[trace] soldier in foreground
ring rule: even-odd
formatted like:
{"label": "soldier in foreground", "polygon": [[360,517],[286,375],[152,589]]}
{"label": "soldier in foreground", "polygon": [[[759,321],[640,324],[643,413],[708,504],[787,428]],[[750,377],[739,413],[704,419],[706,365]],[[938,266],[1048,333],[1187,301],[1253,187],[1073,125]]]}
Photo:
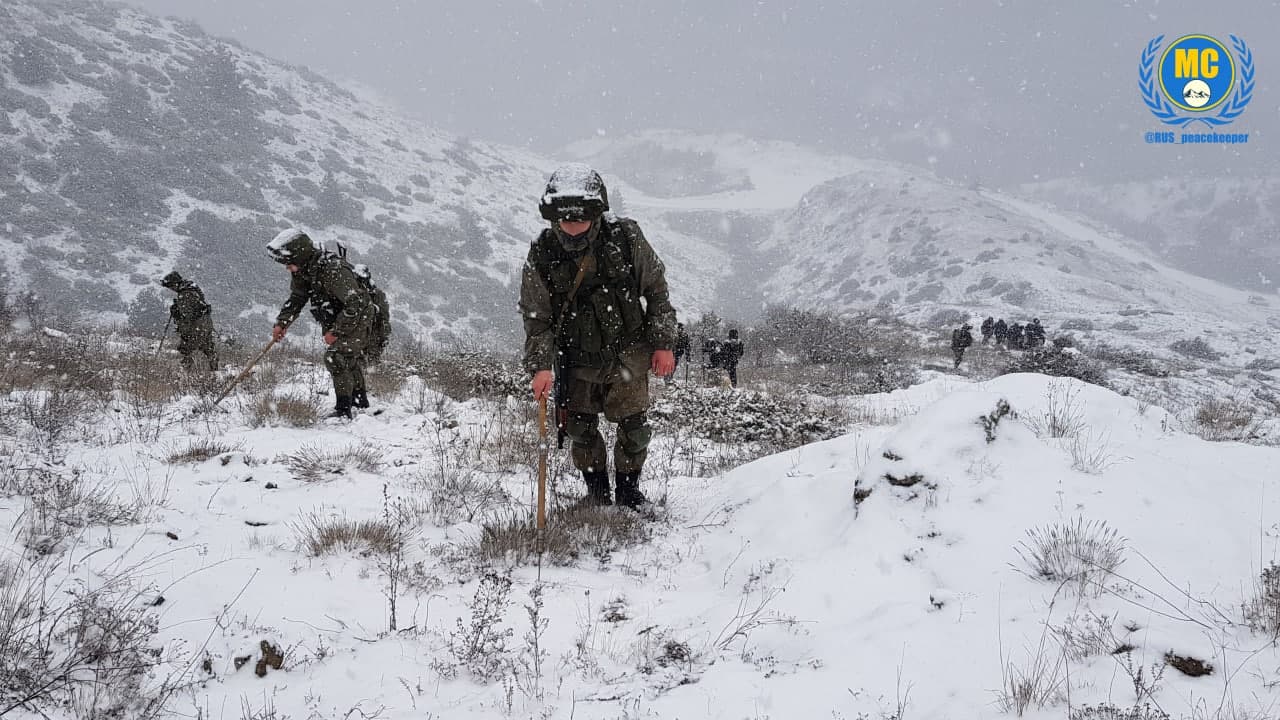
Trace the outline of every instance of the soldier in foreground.
{"label": "soldier in foreground", "polygon": [[316,248],[309,236],[292,227],[278,234],[268,245],[268,251],[275,260],[286,267],[291,275],[290,296],[279,313],[271,336],[276,341],[282,340],[305,306],[310,303],[312,316],[320,326],[327,349],[323,361],[332,378],[336,405],[330,416],[350,419],[354,393],[365,386],[362,367],[362,355],[368,345],[375,304],[348,264],[338,256]]}
{"label": "soldier in foreground", "polygon": [[964,323],[961,327],[954,329],[951,336],[951,347],[954,357],[954,367],[958,369],[962,361],[966,349],[972,345],[974,339],[971,332],[972,326],[970,323]]}
{"label": "soldier in foreground", "polygon": [[189,370],[194,367],[196,351],[202,352],[206,359],[208,370],[217,371],[219,366],[214,345],[211,307],[206,301],[200,288],[192,282],[183,278],[178,272],[173,271],[162,277],[161,286],[177,294],[170,307],[170,317],[175,326],[179,339],[178,349],[183,368]]}
{"label": "soldier in foreground", "polygon": [[[648,372],[664,378],[674,373],[675,311],[669,300],[664,266],[634,221],[610,214],[607,191],[600,175],[584,164],[570,164],[557,169],[550,177],[538,209],[551,224],[533,242],[523,269],[519,306],[525,329],[524,367],[531,373],[534,399],[547,398],[556,387],[557,424],[572,442],[573,465],[581,472],[588,491],[584,503],[592,505],[616,504],[637,510],[646,500],[638,485],[652,433],[646,414],[649,406]],[[606,446],[597,425],[602,411],[607,421],[617,423],[614,457],[614,495],[611,499]]]}

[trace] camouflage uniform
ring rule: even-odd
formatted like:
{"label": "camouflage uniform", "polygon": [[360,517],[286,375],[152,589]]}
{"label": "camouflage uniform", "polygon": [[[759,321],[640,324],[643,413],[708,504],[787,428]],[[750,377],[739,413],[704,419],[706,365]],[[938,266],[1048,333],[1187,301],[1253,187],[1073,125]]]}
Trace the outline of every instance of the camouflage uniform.
{"label": "camouflage uniform", "polygon": [[[635,507],[645,500],[639,490],[639,478],[652,434],[646,415],[649,404],[648,372],[654,350],[671,350],[676,339],[676,313],[669,300],[664,266],[634,221],[605,213],[594,218],[584,248],[576,252],[567,248],[563,232],[557,227],[544,230],[534,241],[523,269],[519,307],[525,327],[524,367],[531,373],[552,369],[558,356],[568,379],[568,436],[572,441],[573,464],[582,472],[592,500],[599,504],[609,504],[607,449],[598,428],[598,413],[619,426],[613,451],[617,504]],[[590,253],[587,269],[567,311],[562,313],[584,257]]]}
{"label": "camouflage uniform", "polygon": [[161,286],[178,293],[170,307],[170,315],[179,338],[178,350],[182,357],[181,364],[185,369],[193,369],[195,361],[194,355],[198,351],[204,354],[209,371],[217,371],[219,366],[214,345],[211,309],[199,287],[176,272],[170,272],[161,281]]}
{"label": "camouflage uniform", "polygon": [[287,329],[309,303],[312,315],[325,334],[333,333],[337,340],[325,351],[324,362],[331,375],[335,393],[335,415],[350,417],[353,392],[364,387],[363,354],[368,345],[374,306],[369,294],[356,277],[350,265],[338,256],[315,248],[308,236],[296,230],[288,230],[281,233],[268,247],[278,262],[299,267],[291,276],[290,295],[277,317],[276,324]]}
{"label": "camouflage uniform", "polygon": [[389,343],[391,335],[391,321],[389,305],[386,294],[373,283],[370,270],[365,264],[354,265],[354,271],[363,286],[370,294],[371,299],[375,307],[375,313],[371,329],[369,346],[365,354],[368,361],[377,362],[381,357]]}
{"label": "camouflage uniform", "polygon": [[962,362],[965,350],[973,344],[973,338],[971,332],[972,325],[966,323],[959,328],[953,330],[951,338],[951,348],[953,352],[954,360],[954,367],[958,368]]}

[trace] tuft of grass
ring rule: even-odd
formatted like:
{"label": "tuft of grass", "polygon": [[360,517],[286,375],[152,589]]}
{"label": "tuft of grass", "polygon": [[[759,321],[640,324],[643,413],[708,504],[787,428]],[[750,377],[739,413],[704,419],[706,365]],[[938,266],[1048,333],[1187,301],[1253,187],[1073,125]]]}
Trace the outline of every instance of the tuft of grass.
{"label": "tuft of grass", "polygon": [[166,464],[200,463],[221,455],[241,450],[243,446],[239,443],[233,444],[224,443],[210,438],[190,441],[185,448],[171,452],[165,459]]}
{"label": "tuft of grass", "polygon": [[402,547],[405,539],[403,531],[385,518],[354,520],[341,516],[328,516],[313,512],[303,516],[293,527],[298,544],[308,555],[315,557],[346,551],[384,555]]}
{"label": "tuft of grass", "polygon": [[1273,562],[1268,567],[1263,569],[1255,586],[1252,595],[1242,606],[1242,613],[1245,624],[1253,631],[1273,639],[1280,638],[1280,565]]}
{"label": "tuft of grass", "polygon": [[540,550],[548,562],[557,565],[570,565],[582,557],[593,557],[602,563],[609,562],[613,552],[647,542],[652,536],[650,525],[639,514],[612,507],[575,507],[552,513],[544,530],[540,533],[528,518],[515,514],[484,525],[478,549],[479,558],[487,561],[499,562],[514,566],[536,563]]}
{"label": "tuft of grass", "polygon": [[1078,515],[1074,521],[1057,523],[1027,531],[1029,541],[1021,541],[1016,551],[1035,577],[1077,588],[1082,596],[1089,589],[1096,595],[1102,591],[1104,579],[1123,563],[1127,540],[1104,521],[1086,521]]}
{"label": "tuft of grass", "polygon": [[328,451],[313,445],[305,445],[296,452],[287,456],[285,460],[294,476],[300,479],[311,482],[331,479],[349,474],[352,470],[375,474],[382,466],[381,453],[376,447],[365,444],[356,444],[337,450]]}
{"label": "tuft of grass", "polygon": [[275,396],[271,391],[258,394],[252,401],[249,407],[247,422],[252,428],[281,425],[300,428],[312,427],[319,420],[320,410],[316,402],[309,397],[294,395]]}
{"label": "tuft of grass", "polygon": [[1196,408],[1194,430],[1201,438],[1211,441],[1228,441],[1249,439],[1257,435],[1262,423],[1257,417],[1255,409],[1248,401],[1232,398],[1209,397],[1203,400]]}

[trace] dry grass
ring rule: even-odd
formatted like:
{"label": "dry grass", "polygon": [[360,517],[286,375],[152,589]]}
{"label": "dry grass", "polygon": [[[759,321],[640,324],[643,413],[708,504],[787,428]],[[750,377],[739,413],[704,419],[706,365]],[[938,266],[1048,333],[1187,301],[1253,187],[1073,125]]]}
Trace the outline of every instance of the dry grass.
{"label": "dry grass", "polygon": [[221,442],[210,438],[190,441],[185,448],[171,452],[165,459],[166,464],[200,463],[221,455],[242,450],[244,446],[240,443],[230,444]]}
{"label": "dry grass", "polygon": [[1193,428],[1194,432],[1204,439],[1212,441],[1235,441],[1252,439],[1257,436],[1263,423],[1263,419],[1259,418],[1251,402],[1243,399],[1210,397],[1205,399],[1197,406],[1194,417],[1195,421]]}
{"label": "dry grass", "polygon": [[1123,562],[1127,541],[1104,521],[1086,521],[1078,515],[1074,521],[1057,523],[1026,531],[1030,541],[1022,541],[1016,550],[1035,577],[1078,589],[1082,597],[1087,591],[1096,595],[1102,591],[1104,581]]}
{"label": "dry grass", "polygon": [[341,552],[357,552],[363,554],[388,554],[403,546],[405,540],[403,531],[385,518],[354,520],[341,516],[324,516],[316,511],[303,516],[293,527],[299,547],[310,556],[314,557]]}
{"label": "dry grass", "polygon": [[548,563],[567,566],[584,557],[592,557],[601,563],[609,562],[613,552],[646,542],[652,537],[651,524],[637,513],[612,507],[582,507],[553,512],[548,518],[547,527],[540,533],[524,514],[513,514],[503,519],[485,524],[478,549],[481,560],[513,566],[536,564],[540,551]]}
{"label": "dry grass", "polygon": [[302,480],[310,482],[329,480],[348,475],[353,471],[376,473],[382,466],[382,453],[378,448],[365,444],[359,444],[336,450],[324,450],[314,445],[305,445],[296,452],[286,456],[285,460],[294,476]]}
{"label": "dry grass", "polygon": [[245,421],[252,428],[283,425],[291,427],[304,428],[313,426],[319,420],[321,409],[312,397],[295,394],[275,396],[270,390],[256,395],[251,401]]}

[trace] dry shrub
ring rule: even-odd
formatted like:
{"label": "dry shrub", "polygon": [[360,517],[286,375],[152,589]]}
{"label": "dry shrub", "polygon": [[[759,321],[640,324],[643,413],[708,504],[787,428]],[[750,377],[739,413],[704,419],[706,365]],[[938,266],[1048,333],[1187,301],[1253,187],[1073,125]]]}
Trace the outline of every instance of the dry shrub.
{"label": "dry shrub", "polygon": [[1103,581],[1123,563],[1127,541],[1104,521],[1086,521],[1078,515],[1073,521],[1054,523],[1048,526],[1026,531],[1030,541],[1021,541],[1016,551],[1035,577],[1077,588],[1081,596],[1091,590],[1096,596],[1103,588]]}
{"label": "dry shrub", "polygon": [[166,464],[200,463],[223,454],[240,451],[243,447],[242,443],[229,444],[209,438],[190,441],[185,448],[171,452],[165,459]]}
{"label": "dry shrub", "polygon": [[537,563],[540,552],[546,562],[557,565],[569,565],[583,557],[593,557],[602,563],[608,562],[613,552],[647,542],[652,536],[651,525],[638,513],[614,507],[592,507],[582,506],[551,513],[544,529],[540,533],[530,520],[522,514],[513,514],[505,518],[485,524],[478,549],[479,556],[484,560],[514,566]]}
{"label": "dry shrub", "polygon": [[59,715],[69,704],[80,704],[80,717],[152,717],[159,710],[164,698],[143,693],[143,679],[160,661],[160,647],[153,645],[158,626],[152,603],[137,590],[133,578],[127,574],[99,579],[92,587],[81,581],[58,580],[60,563],[52,558],[17,567],[0,565],[0,717],[20,707],[44,716]]}
{"label": "dry shrub", "polygon": [[366,389],[371,396],[379,398],[394,398],[405,384],[408,374],[402,366],[381,363],[365,371]]}
{"label": "dry shrub", "polygon": [[343,551],[355,551],[364,554],[388,554],[404,545],[403,526],[391,522],[384,518],[357,520],[352,520],[342,516],[323,516],[316,511],[303,516],[293,527],[299,546],[309,555],[315,557]]}
{"label": "dry shrub", "polygon": [[514,359],[506,358],[478,348],[462,347],[445,348],[420,345],[407,350],[391,365],[406,376],[417,375],[429,386],[456,400],[464,400],[477,397],[501,399],[510,396],[522,396],[528,392],[528,376]]}
{"label": "dry shrub", "polygon": [[510,497],[498,481],[474,470],[449,466],[445,472],[425,473],[419,477],[416,483],[419,495],[425,499],[427,513],[434,524],[441,526],[451,525],[460,522],[471,522],[509,502]]}
{"label": "dry shrub", "polygon": [[285,460],[294,476],[305,481],[321,481],[347,475],[353,471],[376,473],[382,466],[382,452],[376,447],[365,444],[357,444],[338,450],[326,451],[314,445],[305,445],[296,452],[286,456]]}
{"label": "dry shrub", "polygon": [[320,417],[320,407],[309,395],[293,394],[278,396],[268,391],[256,395],[251,402],[246,422],[251,428],[282,425],[292,427],[302,428],[314,426]]}
{"label": "dry shrub", "polygon": [[1212,441],[1234,441],[1253,439],[1259,434],[1263,420],[1258,418],[1254,408],[1248,401],[1234,398],[1224,398],[1210,397],[1203,400],[1196,408],[1194,430],[1201,438]]}
{"label": "dry shrub", "polygon": [[1197,359],[1209,361],[1217,361],[1224,355],[1214,349],[1203,337],[1197,337],[1189,340],[1185,339],[1176,341],[1169,345],[1170,349],[1183,355]]}
{"label": "dry shrub", "polygon": [[1080,386],[1058,381],[1048,383],[1045,395],[1045,405],[1042,411],[1025,414],[1025,421],[1028,426],[1039,438],[1066,438],[1078,436],[1085,428],[1083,403],[1079,400]]}
{"label": "dry shrub", "polygon": [[651,406],[650,415],[661,428],[669,430],[685,427],[695,434],[717,442],[766,442],[780,449],[787,449],[841,435],[847,427],[847,419],[838,406],[829,402],[818,402],[797,394],[773,395],[750,391],[724,392],[720,390],[672,386]]}
{"label": "dry shrub", "polygon": [[1280,638],[1280,565],[1273,562],[1262,571],[1250,597],[1242,606],[1242,613],[1245,624],[1254,632],[1273,638]]}

